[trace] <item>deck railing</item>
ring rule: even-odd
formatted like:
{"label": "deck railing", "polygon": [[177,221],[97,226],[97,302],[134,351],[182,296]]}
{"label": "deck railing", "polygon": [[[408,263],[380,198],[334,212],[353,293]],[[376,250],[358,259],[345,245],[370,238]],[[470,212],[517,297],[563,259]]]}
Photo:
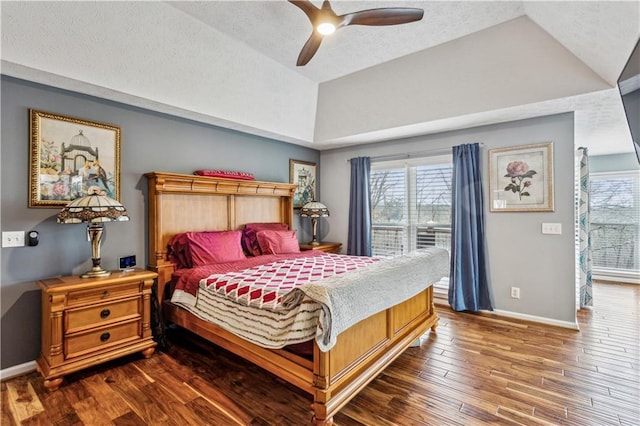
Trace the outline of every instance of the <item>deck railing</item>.
{"label": "deck railing", "polygon": [[637,223],[612,223],[590,222],[590,228],[592,247],[593,268],[623,269],[621,270],[640,271],[640,266],[639,248],[640,242],[640,225]]}
{"label": "deck railing", "polygon": [[398,225],[373,225],[372,230],[373,256],[390,256],[407,253],[411,250],[434,246],[450,249],[451,241],[451,231],[450,227],[440,225],[434,226],[421,226],[415,227],[415,231],[406,226]]}

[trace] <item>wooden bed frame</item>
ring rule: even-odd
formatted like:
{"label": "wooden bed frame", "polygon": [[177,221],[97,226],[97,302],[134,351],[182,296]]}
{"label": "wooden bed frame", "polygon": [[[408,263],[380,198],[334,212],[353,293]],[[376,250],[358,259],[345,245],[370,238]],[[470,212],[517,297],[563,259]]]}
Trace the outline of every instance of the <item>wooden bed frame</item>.
{"label": "wooden bed frame", "polygon": [[[189,330],[261,367],[310,394],[313,400],[311,407],[313,411],[312,423],[316,425],[333,425],[333,415],[392,362],[412,343],[430,329],[435,331],[438,320],[434,307],[432,285],[416,296],[362,321],[340,334],[334,347],[329,352],[321,352],[315,343],[312,361],[287,351],[267,349],[251,343],[217,326],[204,321],[187,311],[167,301],[161,301],[164,319]],[[296,185],[280,183],[223,179],[161,172],[151,172],[144,175],[148,178],[148,207],[149,269],[158,273],[158,293],[161,299],[174,268],[167,258],[167,244],[176,233],[191,231],[241,229],[246,222],[283,222],[293,226],[293,195]]]}

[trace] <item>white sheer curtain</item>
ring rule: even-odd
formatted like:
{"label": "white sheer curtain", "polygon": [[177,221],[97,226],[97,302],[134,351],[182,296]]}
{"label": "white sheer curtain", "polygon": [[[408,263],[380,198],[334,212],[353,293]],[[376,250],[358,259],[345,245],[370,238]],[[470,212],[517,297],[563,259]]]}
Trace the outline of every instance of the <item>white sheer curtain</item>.
{"label": "white sheer curtain", "polygon": [[575,216],[576,220],[576,289],[577,305],[581,308],[593,305],[592,286],[592,267],[591,244],[589,229],[589,179],[588,152],[587,148],[579,148],[576,154],[576,171],[575,204],[576,212]]}

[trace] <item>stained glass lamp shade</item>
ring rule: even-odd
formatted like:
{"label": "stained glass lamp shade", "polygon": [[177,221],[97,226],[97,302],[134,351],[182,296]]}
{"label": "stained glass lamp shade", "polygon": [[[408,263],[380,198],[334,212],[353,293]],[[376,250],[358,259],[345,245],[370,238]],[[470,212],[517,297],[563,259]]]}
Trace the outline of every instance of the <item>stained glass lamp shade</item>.
{"label": "stained glass lamp shade", "polygon": [[330,214],[328,208],[323,204],[317,201],[312,201],[302,206],[300,213],[300,217],[311,217],[313,230],[313,240],[308,244],[314,245],[318,245],[320,244],[317,239],[317,217],[328,217]]}
{"label": "stained glass lamp shade", "polygon": [[84,278],[104,276],[107,276],[111,273],[101,268],[100,263],[100,244],[103,232],[103,223],[115,221],[129,221],[126,209],[122,204],[115,200],[106,196],[104,192],[98,187],[92,186],[87,191],[88,195],[74,200],[64,207],[57,217],[57,222],[65,224],[84,223],[89,223],[87,230],[92,246],[92,260],[93,268],[80,276]]}

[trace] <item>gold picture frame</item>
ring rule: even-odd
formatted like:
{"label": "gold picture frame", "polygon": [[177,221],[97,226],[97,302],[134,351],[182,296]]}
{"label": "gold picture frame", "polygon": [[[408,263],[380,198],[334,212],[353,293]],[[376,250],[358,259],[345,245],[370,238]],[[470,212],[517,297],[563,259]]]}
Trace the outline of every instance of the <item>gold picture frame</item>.
{"label": "gold picture frame", "polygon": [[317,167],[316,163],[290,159],[290,183],[299,185],[294,192],[293,203],[293,208],[300,208],[305,204],[316,199],[316,189]]}
{"label": "gold picture frame", "polygon": [[107,196],[120,201],[120,175],[121,129],[117,126],[30,109],[29,198],[29,207],[60,208],[77,198],[84,196],[89,186],[98,186],[105,191]]}
{"label": "gold picture frame", "polygon": [[495,212],[554,212],[553,151],[553,142],[547,142],[541,143],[494,149],[489,150],[490,190],[490,211]]}

